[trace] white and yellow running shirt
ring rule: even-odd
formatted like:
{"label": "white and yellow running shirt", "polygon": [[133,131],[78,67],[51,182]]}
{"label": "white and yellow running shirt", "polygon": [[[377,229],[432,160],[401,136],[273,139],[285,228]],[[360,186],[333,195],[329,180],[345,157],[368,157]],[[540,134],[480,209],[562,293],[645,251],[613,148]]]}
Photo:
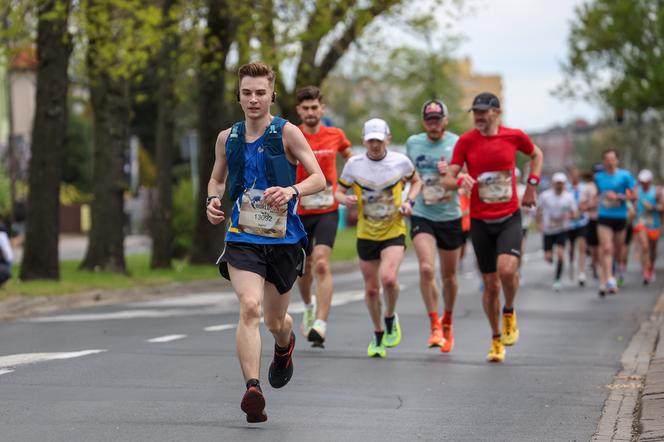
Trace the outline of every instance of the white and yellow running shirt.
{"label": "white and yellow running shirt", "polygon": [[402,203],[403,180],[411,178],[415,172],[415,168],[408,157],[400,153],[388,151],[386,156],[380,160],[371,160],[366,153],[351,157],[346,163],[338,182],[345,187],[353,189],[358,198],[358,215],[357,238],[379,241],[395,238],[406,233],[406,226],[399,209]]}

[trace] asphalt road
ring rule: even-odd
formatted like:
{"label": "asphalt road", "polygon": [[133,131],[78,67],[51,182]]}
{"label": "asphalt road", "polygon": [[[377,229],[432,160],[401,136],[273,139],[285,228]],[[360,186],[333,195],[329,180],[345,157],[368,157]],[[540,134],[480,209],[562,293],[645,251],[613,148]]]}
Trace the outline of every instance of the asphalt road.
{"label": "asphalt road", "polygon": [[[266,379],[273,341],[264,328],[263,384],[269,420],[264,424],[247,424],[239,407],[244,387],[235,353],[234,328],[237,318],[237,304],[232,293],[216,293],[74,311],[22,321],[0,323],[0,424],[2,441],[322,441],[463,440],[589,440],[595,430],[612,377],[619,368],[620,357],[641,321],[648,316],[661,288],[660,282],[644,290],[634,266],[620,295],[599,299],[592,279],[589,287],[581,290],[565,279],[563,293],[554,293],[550,287],[553,269],[542,260],[540,251],[531,251],[524,266],[525,284],[516,302],[522,337],[516,346],[508,349],[506,362],[500,366],[484,362],[491,334],[480,304],[479,281],[468,262],[463,275],[455,320],[456,347],[448,356],[426,348],[428,322],[419,294],[417,264],[411,255],[404,263],[399,276],[403,289],[398,308],[403,330],[403,342],[383,360],[365,357],[372,330],[362,298],[361,276],[356,273],[335,276],[336,303],[329,322],[327,349],[311,349],[303,337],[298,340],[294,358],[295,373],[291,383],[281,390],[272,390]],[[295,292],[292,306],[299,326],[302,307]]]}

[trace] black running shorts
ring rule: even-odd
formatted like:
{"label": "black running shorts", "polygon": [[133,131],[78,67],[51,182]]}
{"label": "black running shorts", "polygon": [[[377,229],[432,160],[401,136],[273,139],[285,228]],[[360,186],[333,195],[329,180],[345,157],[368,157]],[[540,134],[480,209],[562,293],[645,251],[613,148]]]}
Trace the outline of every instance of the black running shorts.
{"label": "black running shorts", "polygon": [[575,244],[576,240],[579,238],[586,238],[587,236],[588,225],[584,225],[584,226],[572,229],[571,229],[567,232],[568,234],[568,238],[571,244]]}
{"label": "black running shorts", "polygon": [[379,260],[381,255],[382,250],[390,246],[403,246],[405,250],[405,235],[400,235],[400,236],[386,240],[378,241],[357,238],[357,249],[358,255],[361,260],[368,261]]}
{"label": "black running shorts", "polygon": [[615,234],[626,229],[627,225],[627,219],[623,219],[605,218],[601,217],[597,220],[597,224],[599,225],[608,227],[612,229]]}
{"label": "black running shorts", "polygon": [[313,251],[314,245],[328,245],[331,249],[334,245],[339,219],[339,213],[336,211],[321,214],[299,215],[308,237],[308,244],[306,250],[307,257],[311,255]]}
{"label": "black running shorts", "polygon": [[435,238],[438,249],[446,250],[450,251],[458,249],[464,242],[464,238],[462,228],[461,218],[448,221],[432,221],[422,217],[415,216],[411,216],[411,228],[410,233],[412,238],[421,233],[426,233],[431,235]]}
{"label": "black running shorts", "polygon": [[477,219],[471,219],[471,237],[473,246],[477,259],[480,272],[484,274],[493,273],[497,271],[497,259],[500,254],[508,254],[520,258],[521,254],[522,230],[520,210],[506,219],[499,222],[489,222]]}
{"label": "black running shorts", "polygon": [[631,224],[626,226],[625,245],[630,245],[632,241],[633,237],[633,224],[632,226]]}
{"label": "black running shorts", "polygon": [[597,232],[597,220],[593,220],[591,219],[587,225],[586,234],[586,238],[588,246],[595,247],[599,245],[599,242]]}
{"label": "black running shorts", "polygon": [[230,280],[228,269],[229,264],[237,269],[256,273],[275,286],[280,294],[285,294],[291,289],[298,276],[302,276],[304,270],[305,252],[301,243],[293,244],[274,244],[270,245],[234,242],[228,242],[217,262],[219,267],[220,274],[226,279]]}
{"label": "black running shorts", "polygon": [[554,234],[543,234],[543,241],[544,251],[551,251],[554,245],[557,245],[561,247],[564,247],[568,238],[569,238],[568,231],[564,231],[566,232],[562,232]]}

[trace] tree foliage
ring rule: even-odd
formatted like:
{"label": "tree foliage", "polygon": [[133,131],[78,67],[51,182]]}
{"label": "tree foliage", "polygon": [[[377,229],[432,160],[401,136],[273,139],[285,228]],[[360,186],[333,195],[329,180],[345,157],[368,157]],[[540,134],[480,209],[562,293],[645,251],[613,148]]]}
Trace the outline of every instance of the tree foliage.
{"label": "tree foliage", "polygon": [[576,14],[568,40],[569,56],[564,66],[566,73],[566,81],[560,89],[560,94],[598,98],[615,108],[641,113],[651,109],[664,110],[664,96],[661,92],[664,88],[664,2],[649,0],[588,0],[576,8]]}

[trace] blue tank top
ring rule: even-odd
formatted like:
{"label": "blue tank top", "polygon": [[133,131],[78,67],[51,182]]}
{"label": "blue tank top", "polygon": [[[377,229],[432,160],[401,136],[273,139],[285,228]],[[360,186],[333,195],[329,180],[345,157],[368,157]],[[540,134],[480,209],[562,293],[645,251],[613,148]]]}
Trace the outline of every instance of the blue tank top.
{"label": "blue tank top", "polygon": [[642,224],[649,229],[659,229],[661,225],[661,214],[655,209],[648,211],[643,204],[643,201],[647,201],[654,208],[657,204],[657,200],[656,189],[652,186],[646,193],[640,185],[638,191],[637,214],[636,213],[637,224]]}
{"label": "blue tank top", "polygon": [[[294,199],[288,202],[285,237],[279,238],[248,233],[238,229],[243,196],[241,194],[234,203],[231,214],[231,222],[226,235],[226,242],[237,242],[259,244],[295,244],[301,241],[306,244],[307,240],[305,231],[300,219],[297,214],[297,203]],[[266,162],[267,156],[263,145],[265,138],[265,134],[252,143],[246,143],[244,151],[244,189],[264,190],[270,187],[267,177]]]}

